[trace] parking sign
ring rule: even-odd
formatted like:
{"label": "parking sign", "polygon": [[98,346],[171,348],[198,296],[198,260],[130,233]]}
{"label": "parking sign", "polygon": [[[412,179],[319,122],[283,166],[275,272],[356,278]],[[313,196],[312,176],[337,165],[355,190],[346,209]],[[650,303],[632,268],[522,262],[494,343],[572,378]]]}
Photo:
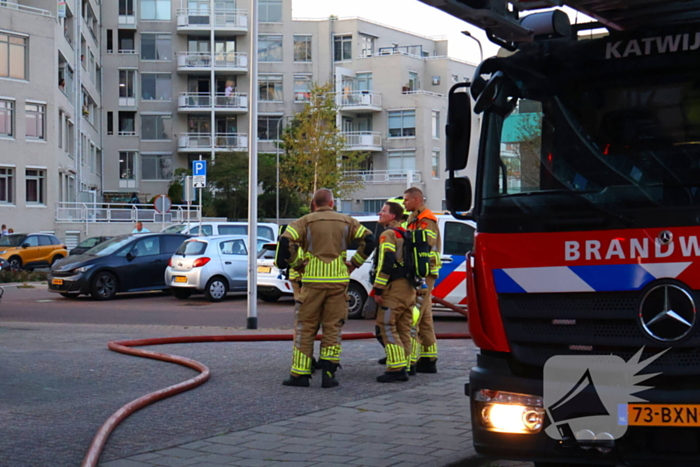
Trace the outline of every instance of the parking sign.
{"label": "parking sign", "polygon": [[196,160],[192,161],[193,185],[196,188],[204,188],[206,185],[206,178],[207,164],[205,160]]}

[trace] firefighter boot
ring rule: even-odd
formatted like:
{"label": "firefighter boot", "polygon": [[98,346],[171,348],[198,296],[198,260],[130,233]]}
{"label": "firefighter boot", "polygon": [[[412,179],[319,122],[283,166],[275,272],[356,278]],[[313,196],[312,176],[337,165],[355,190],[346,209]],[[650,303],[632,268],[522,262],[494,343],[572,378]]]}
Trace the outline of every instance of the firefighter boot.
{"label": "firefighter boot", "polygon": [[436,364],[437,360],[431,360],[425,357],[421,357],[417,362],[415,371],[418,373],[437,373],[437,368]]}
{"label": "firefighter boot", "polygon": [[386,365],[386,361],[387,359],[386,357],[382,357],[384,358],[379,359],[377,363],[381,365]]}
{"label": "firefighter boot", "polygon": [[296,376],[291,374],[287,379],[284,380],[282,384],[286,386],[301,387],[310,387],[310,375],[300,375]]}
{"label": "firefighter boot", "polygon": [[408,367],[408,372],[406,373],[410,376],[415,376],[416,374],[416,364],[413,364]]}
{"label": "firefighter boot", "polygon": [[376,378],[377,382],[384,383],[397,382],[401,382],[408,381],[409,379],[406,368],[402,368],[400,371],[386,372],[382,375],[381,375]]}
{"label": "firefighter boot", "polygon": [[335,372],[338,368],[339,364],[331,362],[332,361],[322,359],[320,361],[322,372],[322,388],[330,388],[335,387],[339,385],[339,383],[335,377]]}

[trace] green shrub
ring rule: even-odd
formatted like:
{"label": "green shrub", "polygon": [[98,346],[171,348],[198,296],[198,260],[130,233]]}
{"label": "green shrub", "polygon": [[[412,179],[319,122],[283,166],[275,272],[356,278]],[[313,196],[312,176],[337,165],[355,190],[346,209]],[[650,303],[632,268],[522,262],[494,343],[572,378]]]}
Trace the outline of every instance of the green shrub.
{"label": "green shrub", "polygon": [[48,276],[48,272],[42,271],[33,271],[31,272],[23,270],[17,271],[6,270],[2,270],[0,273],[0,283],[29,282],[39,282],[46,281]]}

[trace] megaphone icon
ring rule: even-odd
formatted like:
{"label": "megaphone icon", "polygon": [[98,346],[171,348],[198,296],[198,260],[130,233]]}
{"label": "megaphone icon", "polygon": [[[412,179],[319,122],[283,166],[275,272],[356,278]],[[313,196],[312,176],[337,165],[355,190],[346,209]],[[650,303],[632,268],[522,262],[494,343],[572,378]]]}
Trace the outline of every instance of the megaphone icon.
{"label": "megaphone icon", "polygon": [[588,368],[573,388],[547,409],[552,423],[556,425],[559,432],[563,439],[569,437],[573,437],[573,433],[568,423],[564,423],[572,419],[596,416],[609,416],[610,414],[604,405],[594,385],[589,369]]}

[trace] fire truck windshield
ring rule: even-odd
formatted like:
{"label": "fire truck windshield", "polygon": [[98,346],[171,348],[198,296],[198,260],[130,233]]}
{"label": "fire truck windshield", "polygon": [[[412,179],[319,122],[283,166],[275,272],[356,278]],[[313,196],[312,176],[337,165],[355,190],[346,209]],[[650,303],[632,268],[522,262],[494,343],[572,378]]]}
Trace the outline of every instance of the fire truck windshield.
{"label": "fire truck windshield", "polygon": [[638,82],[633,85],[597,83],[586,88],[586,83],[579,83],[564,91],[520,100],[515,111],[505,118],[496,112],[487,111],[484,120],[480,192],[477,196],[478,208],[485,223],[479,227],[491,231],[530,231],[638,227],[661,225],[698,225],[700,201],[700,77],[696,79],[656,84]]}

